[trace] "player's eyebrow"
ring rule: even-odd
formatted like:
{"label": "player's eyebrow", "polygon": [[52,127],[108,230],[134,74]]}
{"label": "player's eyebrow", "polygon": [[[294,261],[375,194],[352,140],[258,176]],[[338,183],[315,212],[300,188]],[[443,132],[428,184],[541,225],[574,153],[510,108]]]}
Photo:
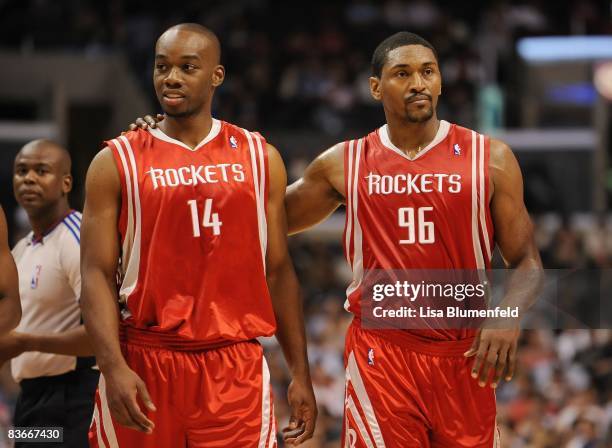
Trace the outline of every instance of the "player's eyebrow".
{"label": "player's eyebrow", "polygon": [[[391,66],[391,69],[404,68],[408,68],[412,66],[412,64],[406,63],[399,63]],[[438,64],[434,61],[426,61],[420,64],[422,67],[432,65],[436,65]]]}

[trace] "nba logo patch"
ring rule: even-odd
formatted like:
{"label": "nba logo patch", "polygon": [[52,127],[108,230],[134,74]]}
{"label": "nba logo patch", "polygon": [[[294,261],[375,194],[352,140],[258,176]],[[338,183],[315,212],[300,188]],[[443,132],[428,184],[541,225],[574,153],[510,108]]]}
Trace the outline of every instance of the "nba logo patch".
{"label": "nba logo patch", "polygon": [[35,289],[37,288],[42,267],[41,265],[37,265],[34,270],[34,272],[31,279],[31,289]]}
{"label": "nba logo patch", "polygon": [[459,145],[460,144],[455,144],[453,148],[454,150],[454,155],[461,155],[461,149]]}
{"label": "nba logo patch", "polygon": [[232,135],[231,137],[230,135],[229,141],[231,148],[235,149],[238,148],[238,142],[236,138]]}
{"label": "nba logo patch", "polygon": [[373,348],[369,348],[368,353],[368,365],[373,366],[374,364],[374,350]]}

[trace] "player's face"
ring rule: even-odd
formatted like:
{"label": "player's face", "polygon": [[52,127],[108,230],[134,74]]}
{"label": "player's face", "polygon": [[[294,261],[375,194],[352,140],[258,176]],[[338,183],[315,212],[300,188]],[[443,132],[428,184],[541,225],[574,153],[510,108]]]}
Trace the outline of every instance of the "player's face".
{"label": "player's face", "polygon": [[31,147],[26,146],[17,156],[14,163],[13,184],[14,194],[17,201],[29,214],[46,210],[52,207],[72,189],[72,177],[64,171],[61,153],[55,148],[43,145]]}
{"label": "player's face", "polygon": [[386,112],[399,117],[406,121],[414,123],[426,122],[434,116],[438,98],[441,93],[441,77],[436,57],[430,49],[421,45],[408,45],[394,49],[388,53],[386,62],[383,67],[380,79],[376,77],[370,78],[371,91],[374,98],[381,101]]}
{"label": "player's face", "polygon": [[156,94],[162,108],[167,115],[173,117],[187,117],[197,114],[203,109],[204,105],[210,102],[214,88],[222,83],[224,76],[224,68],[218,64],[218,53],[213,43],[204,36],[198,33],[182,30],[176,30],[165,33],[157,42],[153,77]]}

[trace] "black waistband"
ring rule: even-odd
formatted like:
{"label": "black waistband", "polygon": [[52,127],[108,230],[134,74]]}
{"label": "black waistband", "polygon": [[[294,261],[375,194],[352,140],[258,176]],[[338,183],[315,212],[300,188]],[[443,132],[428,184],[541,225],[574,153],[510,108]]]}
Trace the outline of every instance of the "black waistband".
{"label": "black waistband", "polygon": [[44,376],[33,378],[28,378],[21,380],[19,384],[22,390],[27,390],[36,389],[66,382],[72,382],[77,381],[80,377],[88,375],[99,374],[98,370],[90,368],[80,368],[60,375]]}

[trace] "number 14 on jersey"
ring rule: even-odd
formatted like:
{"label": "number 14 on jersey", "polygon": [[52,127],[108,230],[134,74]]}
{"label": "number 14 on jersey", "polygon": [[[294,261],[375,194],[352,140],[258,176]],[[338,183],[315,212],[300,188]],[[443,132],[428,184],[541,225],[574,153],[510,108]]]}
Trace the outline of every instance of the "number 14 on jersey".
{"label": "number 14 on jersey", "polygon": [[[201,226],[206,228],[208,227],[212,228],[213,235],[217,236],[220,235],[222,223],[219,219],[218,213],[212,213],[212,199],[209,198],[204,200],[204,209]],[[190,208],[193,233],[193,237],[201,237],[200,229],[200,225],[197,200],[193,199],[186,202]]]}

